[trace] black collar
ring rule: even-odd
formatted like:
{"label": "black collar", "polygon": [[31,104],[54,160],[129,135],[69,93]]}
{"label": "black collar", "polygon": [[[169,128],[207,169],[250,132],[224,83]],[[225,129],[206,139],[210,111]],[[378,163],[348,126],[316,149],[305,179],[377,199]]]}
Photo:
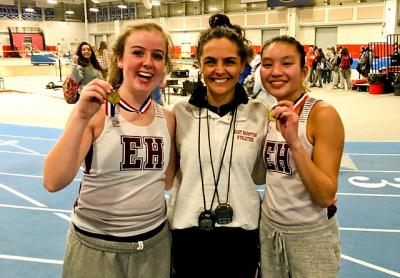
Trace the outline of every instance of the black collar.
{"label": "black collar", "polygon": [[197,86],[194,90],[190,99],[189,98],[189,103],[197,107],[202,108],[206,108],[222,117],[228,113],[235,110],[239,104],[248,104],[248,99],[247,94],[245,90],[241,84],[237,83],[235,87],[235,95],[233,101],[227,104],[225,104],[220,107],[216,107],[211,105],[207,102],[206,97],[207,88],[202,84]]}

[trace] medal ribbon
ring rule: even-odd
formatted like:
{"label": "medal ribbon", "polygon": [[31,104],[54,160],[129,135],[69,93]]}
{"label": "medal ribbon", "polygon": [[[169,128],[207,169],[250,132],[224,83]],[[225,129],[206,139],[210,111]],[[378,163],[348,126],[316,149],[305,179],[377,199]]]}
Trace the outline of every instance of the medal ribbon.
{"label": "medal ribbon", "polygon": [[303,105],[305,102],[309,97],[310,96],[306,93],[304,93],[298,97],[294,102],[294,106],[293,109],[295,110]]}
{"label": "medal ribbon", "polygon": [[118,105],[125,110],[129,112],[135,112],[140,114],[144,114],[150,107],[152,102],[152,100],[151,96],[149,96],[142,105],[139,109],[137,109],[132,106],[123,99],[121,97],[119,103],[115,105],[110,103],[107,99],[106,102],[106,115],[113,117],[115,116],[115,111],[116,105]]}

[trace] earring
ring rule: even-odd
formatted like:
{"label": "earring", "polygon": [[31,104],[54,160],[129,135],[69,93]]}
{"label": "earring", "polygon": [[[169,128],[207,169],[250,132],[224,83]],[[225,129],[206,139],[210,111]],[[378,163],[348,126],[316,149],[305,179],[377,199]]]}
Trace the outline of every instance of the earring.
{"label": "earring", "polygon": [[303,82],[302,87],[304,92],[311,92],[311,89],[304,83]]}

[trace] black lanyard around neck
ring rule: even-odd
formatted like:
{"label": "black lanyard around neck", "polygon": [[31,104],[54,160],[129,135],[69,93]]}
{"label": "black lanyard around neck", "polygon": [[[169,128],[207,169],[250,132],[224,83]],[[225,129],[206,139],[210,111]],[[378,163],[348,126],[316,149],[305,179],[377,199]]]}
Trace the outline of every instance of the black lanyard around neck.
{"label": "black lanyard around neck", "polygon": [[[223,163],[229,139],[230,134],[233,126],[231,145],[231,150],[229,162],[228,175],[228,181],[226,199],[228,204],[229,193],[230,187],[230,176],[232,159],[234,138],[236,120],[237,110],[235,109],[231,118],[229,129],[227,134],[223,151],[217,176],[216,178],[213,162],[211,148],[211,140],[210,135],[209,120],[208,109],[206,111],[207,113],[206,118],[207,122],[208,142],[209,148],[209,152],[214,183],[215,189],[214,187],[214,192],[212,200],[210,206],[210,210],[212,210],[213,204],[216,195],[219,204],[220,204],[218,190],[218,186]],[[198,155],[200,170],[200,174],[202,186],[203,202],[204,206],[204,210],[206,210],[206,202],[205,191],[201,158],[201,108],[199,108],[199,119],[198,142]]]}

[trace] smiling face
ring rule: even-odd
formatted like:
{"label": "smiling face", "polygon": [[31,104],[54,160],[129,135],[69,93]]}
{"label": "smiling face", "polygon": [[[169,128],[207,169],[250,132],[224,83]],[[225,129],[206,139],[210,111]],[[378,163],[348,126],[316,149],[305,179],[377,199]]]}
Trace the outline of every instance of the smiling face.
{"label": "smiling face", "polygon": [[156,30],[133,30],[126,40],[122,57],[118,57],[117,60],[118,67],[123,71],[123,83],[121,87],[127,87],[137,93],[148,94],[156,88],[160,83],[164,75],[164,70],[167,52],[165,40],[163,34]]}
{"label": "smiling face", "polygon": [[90,46],[86,44],[83,44],[81,47],[81,53],[84,58],[89,59],[90,59],[91,55],[92,55],[92,51]]}
{"label": "smiling face", "polygon": [[200,62],[200,69],[203,75],[204,81],[207,87],[207,97],[208,101],[211,105],[218,106],[231,102],[234,97],[235,86],[239,79],[240,73],[243,70],[244,66],[238,53],[238,49],[237,44],[226,38],[216,38],[208,41],[204,46],[199,60]]}
{"label": "smiling face", "polygon": [[278,41],[272,43],[263,49],[261,67],[260,71],[263,87],[279,100],[287,99],[293,101],[303,92],[303,82],[307,74],[307,70],[300,61],[301,57],[295,46],[288,43]]}

